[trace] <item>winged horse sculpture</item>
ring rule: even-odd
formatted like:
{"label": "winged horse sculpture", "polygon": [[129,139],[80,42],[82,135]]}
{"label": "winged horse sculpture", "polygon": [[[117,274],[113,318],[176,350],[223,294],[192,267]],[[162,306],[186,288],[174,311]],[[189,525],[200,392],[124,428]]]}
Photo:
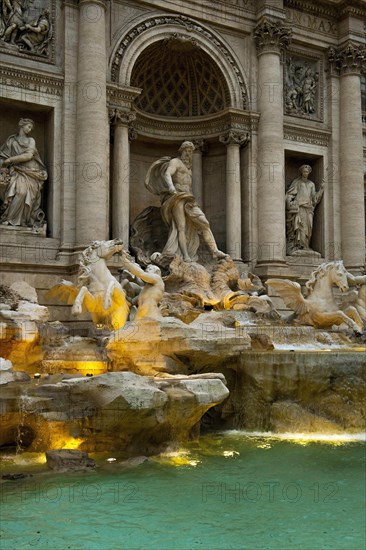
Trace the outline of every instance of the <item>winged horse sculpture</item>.
{"label": "winged horse sculpture", "polygon": [[[274,289],[283,300],[286,305],[294,311],[296,323],[314,326],[318,328],[327,328],[344,323],[357,334],[361,334],[366,318],[363,314],[362,307],[364,300],[366,286],[366,276],[354,276],[346,270],[341,260],[321,264],[311,275],[305,285],[309,295],[305,298],[302,294],[300,284],[289,280],[275,279],[267,279],[266,284]],[[349,305],[342,311],[336,303],[333,292],[333,287],[337,286],[342,292],[348,291],[349,286],[362,285],[356,307]]]}
{"label": "winged horse sculpture", "polygon": [[55,286],[47,293],[47,297],[53,297],[72,305],[72,315],[78,315],[86,311],[90,313],[94,323],[99,325],[108,326],[116,330],[123,327],[127,321],[130,309],[130,305],[127,300],[125,292],[120,284],[110,271],[106,263],[115,254],[125,253],[122,241],[118,239],[106,241],[95,241],[83,251],[80,259],[77,285],[65,280]]}

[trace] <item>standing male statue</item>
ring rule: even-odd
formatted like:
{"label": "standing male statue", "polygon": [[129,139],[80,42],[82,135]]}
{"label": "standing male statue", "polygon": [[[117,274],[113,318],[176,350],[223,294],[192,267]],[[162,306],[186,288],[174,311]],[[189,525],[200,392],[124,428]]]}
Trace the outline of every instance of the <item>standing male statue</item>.
{"label": "standing male statue", "polygon": [[316,206],[320,201],[323,195],[325,183],[323,179],[318,192],[316,191],[315,184],[307,178],[313,169],[308,165],[303,165],[299,168],[300,176],[292,181],[286,193],[286,215],[287,237],[287,253],[291,255],[295,252],[301,250],[310,251],[310,241],[312,233],[314,211]]}
{"label": "standing male statue", "polygon": [[161,213],[164,221],[170,229],[168,240],[162,254],[177,255],[187,262],[196,261],[200,237],[205,241],[214,258],[223,258],[228,256],[219,250],[206,217],[198,205],[192,193],[192,161],[194,146],[191,141],[184,141],[179,149],[180,157],[173,158],[169,157],[163,157],[152,164],[146,176],[145,185],[149,191],[159,196],[161,201]]}

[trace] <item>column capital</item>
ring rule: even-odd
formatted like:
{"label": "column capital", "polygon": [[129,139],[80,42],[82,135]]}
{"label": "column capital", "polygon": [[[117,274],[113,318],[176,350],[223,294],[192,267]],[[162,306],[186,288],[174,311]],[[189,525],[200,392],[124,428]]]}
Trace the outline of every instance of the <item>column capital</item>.
{"label": "column capital", "polygon": [[341,75],[353,74],[360,75],[363,68],[366,68],[366,46],[349,41],[343,46],[338,48],[330,47],[328,51],[328,59],[331,68]]}
{"label": "column capital", "polygon": [[126,111],[116,108],[110,108],[108,111],[109,119],[110,123],[116,126],[119,125],[129,126],[133,122],[136,120],[136,113],[132,111]]}
{"label": "column capital", "polygon": [[192,142],[193,143],[195,147],[195,151],[202,153],[204,153],[208,151],[208,146],[207,142],[203,139],[193,139]]}
{"label": "column capital", "polygon": [[266,53],[273,53],[280,54],[283,50],[287,49],[291,41],[292,33],[291,29],[281,21],[277,20],[271,20],[264,16],[259,23],[258,23],[253,32],[257,50],[257,56]]}
{"label": "column capital", "polygon": [[227,145],[238,145],[239,147],[247,144],[250,138],[248,133],[243,132],[239,131],[231,130],[226,133],[222,135],[219,136],[219,141],[224,144]]}

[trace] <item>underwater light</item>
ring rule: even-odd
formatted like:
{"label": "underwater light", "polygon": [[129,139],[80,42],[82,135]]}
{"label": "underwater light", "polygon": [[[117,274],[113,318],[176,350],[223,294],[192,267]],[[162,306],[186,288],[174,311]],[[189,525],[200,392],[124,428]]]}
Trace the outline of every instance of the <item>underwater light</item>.
{"label": "underwater light", "polygon": [[[288,432],[280,433],[255,431],[251,432],[243,430],[229,430],[222,435],[241,436],[257,439],[255,438],[265,438],[266,440],[264,444],[268,445],[271,440],[284,440],[289,441],[303,445],[319,442],[320,443],[327,443],[337,445],[343,444],[349,442],[353,442],[366,441],[366,433],[335,433],[331,434],[310,432],[309,433],[293,432]],[[258,444],[259,448],[264,443],[261,441]]]}
{"label": "underwater light", "polygon": [[35,373],[33,377],[35,378],[33,379],[40,379],[41,378],[41,374],[39,373]]}
{"label": "underwater light", "polygon": [[226,458],[234,457],[236,455],[240,455],[240,453],[236,451],[232,450],[227,450],[223,452],[223,456]]}
{"label": "underwater light", "polygon": [[109,458],[105,460],[109,463],[110,463],[114,462],[118,459],[114,458]]}

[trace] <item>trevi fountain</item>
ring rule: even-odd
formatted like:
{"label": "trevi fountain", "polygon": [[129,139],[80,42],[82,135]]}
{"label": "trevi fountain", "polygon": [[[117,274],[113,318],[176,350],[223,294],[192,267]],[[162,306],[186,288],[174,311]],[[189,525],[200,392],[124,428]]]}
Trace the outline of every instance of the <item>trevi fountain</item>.
{"label": "trevi fountain", "polygon": [[[296,1],[218,2],[235,29],[235,20],[255,25],[251,35],[257,56],[258,86],[282,71],[280,100],[251,99],[239,58],[209,25],[214,19],[211,3],[203,2],[207,13],[198,17],[191,1],[183,2],[183,15],[163,1],[149,2],[151,11],[144,13],[143,2],[108,2],[104,0],[50,1],[3,0],[0,15],[0,50],[8,76],[0,106],[4,115],[0,152],[0,227],[3,267],[0,289],[0,447],[2,516],[0,531],[1,549],[168,549],[328,549],[363,550],[365,542],[364,467],[366,364],[366,279],[364,259],[364,200],[359,183],[361,171],[356,130],[362,128],[351,109],[366,59],[365,45],[356,42],[364,3],[340,1],[343,16],[335,17],[335,1],[321,1],[322,11],[309,1],[301,13]],[[35,76],[47,63],[57,65],[60,53],[55,46],[63,31],[66,78],[94,84],[98,99],[76,93],[76,103],[60,111],[44,91],[46,99],[11,97],[11,59],[20,60],[27,71],[25,89],[37,93],[33,83],[60,85],[60,74]],[[342,17],[350,17],[354,42],[327,44],[328,74],[315,51],[317,33],[333,33],[331,23],[347,34]],[[312,51],[290,43],[312,12]],[[324,106],[325,84],[340,90],[340,104]],[[117,45],[111,51],[106,85],[105,27]],[[67,184],[62,155],[74,156],[74,172]],[[113,34],[113,15],[119,20],[119,10],[132,19]],[[277,174],[275,159],[285,156],[286,171]],[[346,132],[337,108],[347,113],[350,137]],[[325,117],[337,117],[331,131],[322,126]],[[56,166],[61,161],[63,184],[57,183]],[[222,167],[226,178],[221,190],[217,174]],[[331,154],[341,159],[330,174]],[[77,76],[71,58],[71,51],[77,51]],[[111,148],[107,147],[107,117],[110,124]],[[86,166],[102,170],[96,179]],[[231,80],[219,81],[230,68]],[[272,166],[268,181],[263,167]],[[63,13],[65,27],[55,22]],[[59,136],[62,149],[52,146]]]}

